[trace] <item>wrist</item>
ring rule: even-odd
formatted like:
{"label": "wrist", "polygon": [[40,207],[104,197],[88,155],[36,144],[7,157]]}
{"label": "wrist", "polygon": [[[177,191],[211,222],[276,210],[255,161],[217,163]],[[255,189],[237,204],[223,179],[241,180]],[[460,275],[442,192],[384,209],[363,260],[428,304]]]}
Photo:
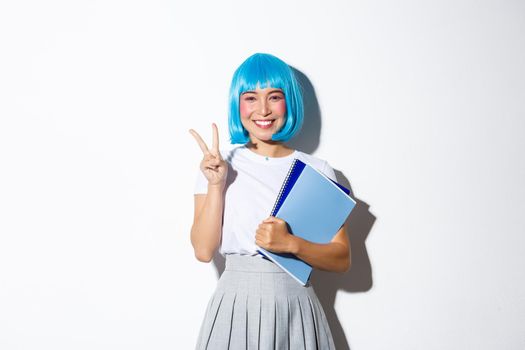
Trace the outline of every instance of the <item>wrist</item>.
{"label": "wrist", "polygon": [[289,253],[296,255],[300,252],[301,239],[298,237],[291,234],[290,233],[290,238],[288,246],[289,248]]}
{"label": "wrist", "polygon": [[208,192],[218,192],[222,193],[225,187],[225,183],[221,182],[222,183],[214,184],[208,183]]}

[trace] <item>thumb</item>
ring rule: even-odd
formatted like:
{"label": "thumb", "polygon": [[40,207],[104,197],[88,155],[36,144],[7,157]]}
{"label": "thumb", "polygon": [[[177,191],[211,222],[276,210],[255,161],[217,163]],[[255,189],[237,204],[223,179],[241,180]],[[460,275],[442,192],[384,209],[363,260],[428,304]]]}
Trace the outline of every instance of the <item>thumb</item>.
{"label": "thumb", "polygon": [[280,221],[276,218],[277,217],[272,216],[269,217],[262,222],[267,223],[276,223]]}

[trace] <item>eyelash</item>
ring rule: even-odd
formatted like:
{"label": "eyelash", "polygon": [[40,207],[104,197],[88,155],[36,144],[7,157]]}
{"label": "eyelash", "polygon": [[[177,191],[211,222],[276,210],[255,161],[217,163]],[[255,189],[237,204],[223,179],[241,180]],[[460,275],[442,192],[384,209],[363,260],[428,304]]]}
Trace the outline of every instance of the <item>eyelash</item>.
{"label": "eyelash", "polygon": [[[283,97],[278,95],[272,95],[274,96],[270,96],[270,100],[279,100],[283,99]],[[252,102],[256,100],[256,98],[252,96],[248,96],[244,98],[245,101]]]}

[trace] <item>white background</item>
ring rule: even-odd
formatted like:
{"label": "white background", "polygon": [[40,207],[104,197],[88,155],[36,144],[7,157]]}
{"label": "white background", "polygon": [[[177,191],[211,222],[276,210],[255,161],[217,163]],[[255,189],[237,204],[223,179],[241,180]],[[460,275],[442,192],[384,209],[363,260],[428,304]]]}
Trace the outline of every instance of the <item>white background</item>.
{"label": "white background", "polygon": [[211,142],[211,121],[219,124],[222,146],[227,148],[227,95],[232,72],[246,57],[258,51],[275,54],[304,74],[309,118],[305,137],[296,141],[303,149],[330,162],[344,183],[350,184],[360,205],[350,224],[355,266],[346,274],[319,273],[314,276],[332,326],[339,349],[366,350],[393,349],[525,349],[525,183],[525,3],[515,0],[380,1],[359,2],[239,1],[2,1],[0,11],[0,349],[192,349],[204,311],[217,279],[216,267],[196,261],[189,240],[193,211],[193,188],[201,152],[187,129],[194,128]]}

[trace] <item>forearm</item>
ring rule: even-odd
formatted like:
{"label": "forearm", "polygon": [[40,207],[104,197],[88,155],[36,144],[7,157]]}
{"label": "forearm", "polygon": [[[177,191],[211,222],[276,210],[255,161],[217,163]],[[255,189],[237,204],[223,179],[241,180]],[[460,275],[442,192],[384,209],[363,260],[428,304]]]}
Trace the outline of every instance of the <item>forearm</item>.
{"label": "forearm", "polygon": [[349,270],[351,263],[350,251],[348,247],[341,243],[337,242],[332,242],[324,244],[313,243],[296,236],[291,235],[290,246],[290,252],[313,267],[324,271],[341,272],[345,272]]}
{"label": "forearm", "polygon": [[204,262],[209,262],[212,258],[220,243],[222,224],[224,201],[224,186],[215,186],[209,185],[205,200],[203,206],[196,215],[191,231],[191,240],[197,259]]}

